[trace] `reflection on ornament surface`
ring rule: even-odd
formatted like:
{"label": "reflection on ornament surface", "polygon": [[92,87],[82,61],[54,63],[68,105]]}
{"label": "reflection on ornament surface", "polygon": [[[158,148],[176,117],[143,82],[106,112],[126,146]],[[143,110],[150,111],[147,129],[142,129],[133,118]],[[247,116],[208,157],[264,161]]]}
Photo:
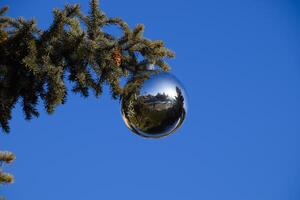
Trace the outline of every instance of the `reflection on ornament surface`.
{"label": "reflection on ornament surface", "polygon": [[180,82],[175,77],[168,73],[155,73],[155,71],[148,71],[148,72],[140,74],[132,78],[125,86],[125,92],[122,98],[121,104],[121,110],[123,118],[128,128],[138,135],[149,138],[160,138],[169,135],[181,126],[185,118],[187,111],[187,101],[185,92]]}

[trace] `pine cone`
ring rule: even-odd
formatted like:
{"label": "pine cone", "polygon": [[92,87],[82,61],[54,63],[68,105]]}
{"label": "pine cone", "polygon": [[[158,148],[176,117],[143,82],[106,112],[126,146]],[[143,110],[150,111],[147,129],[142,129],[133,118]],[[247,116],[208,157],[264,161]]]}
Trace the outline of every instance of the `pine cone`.
{"label": "pine cone", "polygon": [[121,65],[122,59],[121,50],[119,48],[115,48],[113,52],[113,57],[117,66],[119,67]]}

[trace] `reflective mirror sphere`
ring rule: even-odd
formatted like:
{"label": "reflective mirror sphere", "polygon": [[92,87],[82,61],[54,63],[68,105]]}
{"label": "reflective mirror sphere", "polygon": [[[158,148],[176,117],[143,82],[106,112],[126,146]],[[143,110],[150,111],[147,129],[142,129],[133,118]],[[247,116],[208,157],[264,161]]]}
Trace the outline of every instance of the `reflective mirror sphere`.
{"label": "reflective mirror sphere", "polygon": [[182,85],[175,77],[168,73],[162,72],[158,73],[154,71],[148,71],[135,76],[130,80],[128,82],[125,87],[125,92],[121,101],[121,110],[123,118],[128,128],[138,135],[149,138],[160,138],[169,135],[181,126],[185,118],[187,111],[187,100],[186,94]]}

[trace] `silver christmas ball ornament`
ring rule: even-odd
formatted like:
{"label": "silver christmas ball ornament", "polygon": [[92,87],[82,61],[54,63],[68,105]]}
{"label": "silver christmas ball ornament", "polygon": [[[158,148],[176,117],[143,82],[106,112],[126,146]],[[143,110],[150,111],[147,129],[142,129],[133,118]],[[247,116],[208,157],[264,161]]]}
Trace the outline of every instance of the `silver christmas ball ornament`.
{"label": "silver christmas ball ornament", "polygon": [[164,72],[146,71],[135,76],[126,84],[124,93],[121,100],[121,110],[124,121],[128,128],[138,135],[149,138],[158,138],[170,135],[170,134],[175,132],[182,124],[186,116],[187,110],[187,97],[184,89],[182,85],[173,75]]}

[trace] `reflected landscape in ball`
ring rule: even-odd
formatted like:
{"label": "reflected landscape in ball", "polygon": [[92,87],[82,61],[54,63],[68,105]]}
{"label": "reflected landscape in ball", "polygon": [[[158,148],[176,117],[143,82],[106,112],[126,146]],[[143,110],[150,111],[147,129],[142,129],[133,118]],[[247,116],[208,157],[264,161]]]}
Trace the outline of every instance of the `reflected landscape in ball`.
{"label": "reflected landscape in ball", "polygon": [[123,95],[121,103],[121,110],[123,118],[128,128],[138,135],[149,138],[160,138],[169,135],[181,126],[186,116],[187,110],[187,101],[185,92],[183,86],[175,77],[168,73],[152,73],[151,72],[132,78],[125,87],[128,91]]}

